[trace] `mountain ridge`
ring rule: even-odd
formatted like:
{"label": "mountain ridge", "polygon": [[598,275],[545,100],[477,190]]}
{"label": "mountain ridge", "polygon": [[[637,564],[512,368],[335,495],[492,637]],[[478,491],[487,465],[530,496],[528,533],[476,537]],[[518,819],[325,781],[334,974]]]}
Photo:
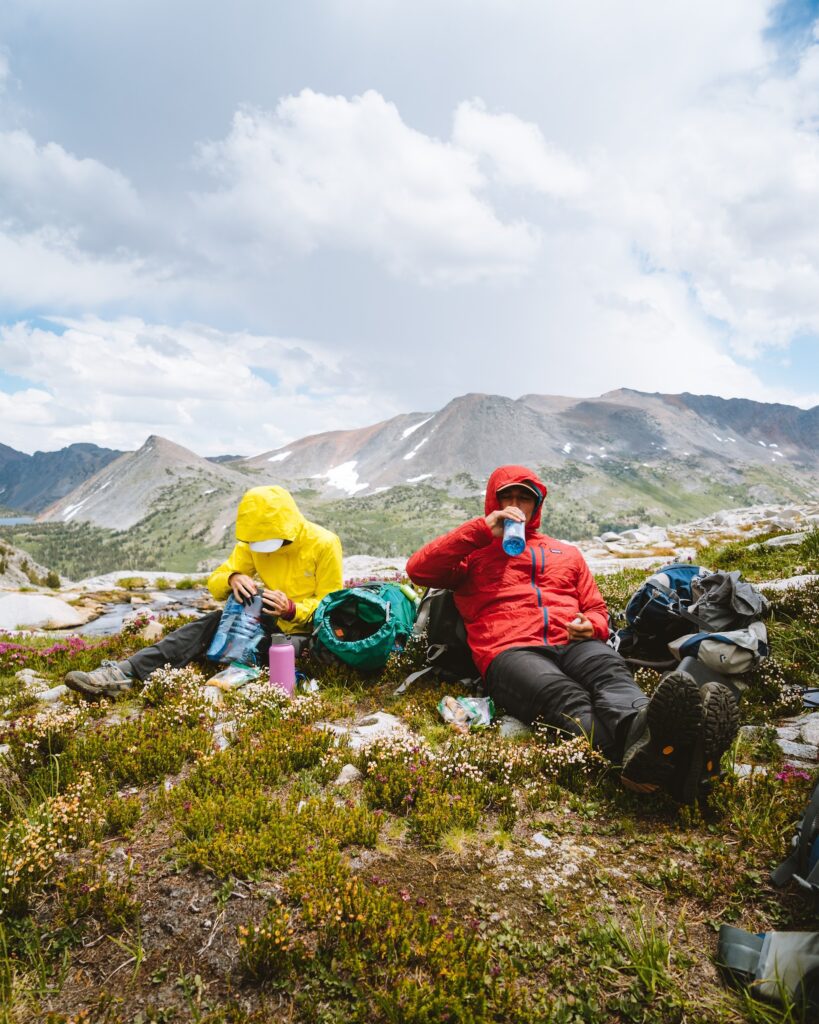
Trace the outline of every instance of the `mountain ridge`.
{"label": "mountain ridge", "polygon": [[544,531],[575,541],[606,530],[677,522],[733,507],[809,500],[819,495],[819,445],[814,442],[818,411],[705,396],[648,394],[623,388],[592,399],[528,394],[519,398],[473,393],[457,396],[438,410],[406,413],[359,428],[316,433],[254,456],[227,460],[204,458],[168,439],[151,434],[138,450],[119,455],[39,513],[39,523],[113,531],[141,551],[178,552],[180,568],[221,557],[233,542],[234,510],[242,493],[250,486],[279,483],[292,491],[305,514],[339,533],[349,554],[405,554],[418,544],[480,510],[486,478],[496,465],[513,462],[529,465],[547,482],[550,497],[544,509]]}

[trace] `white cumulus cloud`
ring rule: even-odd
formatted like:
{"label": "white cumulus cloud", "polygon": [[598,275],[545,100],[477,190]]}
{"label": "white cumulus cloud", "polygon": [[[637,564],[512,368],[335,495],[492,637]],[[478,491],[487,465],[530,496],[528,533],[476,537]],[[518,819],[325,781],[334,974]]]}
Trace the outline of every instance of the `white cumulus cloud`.
{"label": "white cumulus cloud", "polygon": [[5,423],[4,442],[25,451],[86,440],[113,447],[135,448],[151,433],[161,434],[204,455],[226,453],[255,454],[284,445],[288,440],[371,415],[376,419],[398,412],[389,402],[372,396],[348,365],[341,375],[338,355],[308,341],[217,330],[201,325],[168,326],[147,323],[138,318],[103,319],[89,316],[81,320],[56,320],[52,329],[22,321],[0,328],[0,355],[4,372],[32,383],[11,394],[0,393],[0,418]]}
{"label": "white cumulus cloud", "polygon": [[247,109],[236,114],[228,137],[202,146],[200,163],[219,179],[220,189],[199,196],[200,212],[220,237],[250,238],[276,246],[283,239],[303,251],[323,247],[361,251],[384,263],[392,273],[430,281],[459,282],[520,273],[528,268],[538,248],[538,229],[520,220],[504,221],[481,194],[487,183],[473,152],[419,132],[405,124],[396,106],[373,90],[351,99],[305,91],[281,100],[273,113]]}
{"label": "white cumulus cloud", "polygon": [[514,187],[528,189],[558,197],[571,197],[584,191],[588,184],[588,173],[573,158],[546,140],[539,126],[509,113],[490,113],[481,99],[460,103],[455,112],[453,138],[454,143],[467,152],[486,157],[493,166],[493,177],[502,183]]}

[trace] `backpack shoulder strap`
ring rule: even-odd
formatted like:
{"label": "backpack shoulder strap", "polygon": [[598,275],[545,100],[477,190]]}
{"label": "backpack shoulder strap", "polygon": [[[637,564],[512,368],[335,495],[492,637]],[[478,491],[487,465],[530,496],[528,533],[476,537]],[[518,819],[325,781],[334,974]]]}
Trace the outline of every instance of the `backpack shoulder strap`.
{"label": "backpack shoulder strap", "polygon": [[808,863],[809,850],[815,837],[815,827],[819,819],[819,784],[816,785],[792,843],[792,850],[789,856],[772,871],[770,876],[773,884],[778,887],[786,886],[795,876],[801,883],[819,884],[819,864],[816,865],[807,878],[801,879],[798,873],[803,865]]}
{"label": "backpack shoulder strap", "polygon": [[702,620],[684,608],[682,606],[678,593],[673,589],[655,580],[651,580],[649,585],[655,588],[669,597],[676,599],[678,606],[675,610],[676,614],[698,626],[702,630],[709,632],[715,631]]}

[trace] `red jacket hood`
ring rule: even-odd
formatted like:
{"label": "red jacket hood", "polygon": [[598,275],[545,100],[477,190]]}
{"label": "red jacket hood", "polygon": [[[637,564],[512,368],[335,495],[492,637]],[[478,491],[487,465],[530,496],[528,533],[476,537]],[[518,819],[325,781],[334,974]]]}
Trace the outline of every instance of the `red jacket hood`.
{"label": "red jacket hood", "polygon": [[508,465],[496,468],[488,480],[485,498],[485,515],[488,515],[500,507],[497,497],[497,492],[515,484],[524,484],[534,488],[539,493],[540,498],[530,521],[527,525],[527,532],[536,530],[540,527],[542,505],[547,493],[547,487],[531,470],[524,466],[518,465]]}

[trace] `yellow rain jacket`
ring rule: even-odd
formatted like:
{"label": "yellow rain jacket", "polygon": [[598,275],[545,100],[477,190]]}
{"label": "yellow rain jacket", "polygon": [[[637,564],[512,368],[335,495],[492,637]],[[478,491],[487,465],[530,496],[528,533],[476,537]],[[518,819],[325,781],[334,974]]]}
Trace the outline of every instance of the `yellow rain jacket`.
{"label": "yellow rain jacket", "polygon": [[[267,589],[280,590],[295,603],[296,611],[293,620],[277,619],[277,626],[285,633],[305,633],[310,631],[310,623],[315,609],[326,594],[343,587],[341,542],[335,534],[305,519],[289,492],[280,486],[263,486],[248,490],[239,503],[236,525],[237,543],[226,562],[213,571],[208,580],[208,589],[217,600],[224,600],[231,592],[228,580],[233,573],[242,573],[260,580]],[[248,543],[275,538],[290,541],[274,552],[266,553],[251,551]]]}

